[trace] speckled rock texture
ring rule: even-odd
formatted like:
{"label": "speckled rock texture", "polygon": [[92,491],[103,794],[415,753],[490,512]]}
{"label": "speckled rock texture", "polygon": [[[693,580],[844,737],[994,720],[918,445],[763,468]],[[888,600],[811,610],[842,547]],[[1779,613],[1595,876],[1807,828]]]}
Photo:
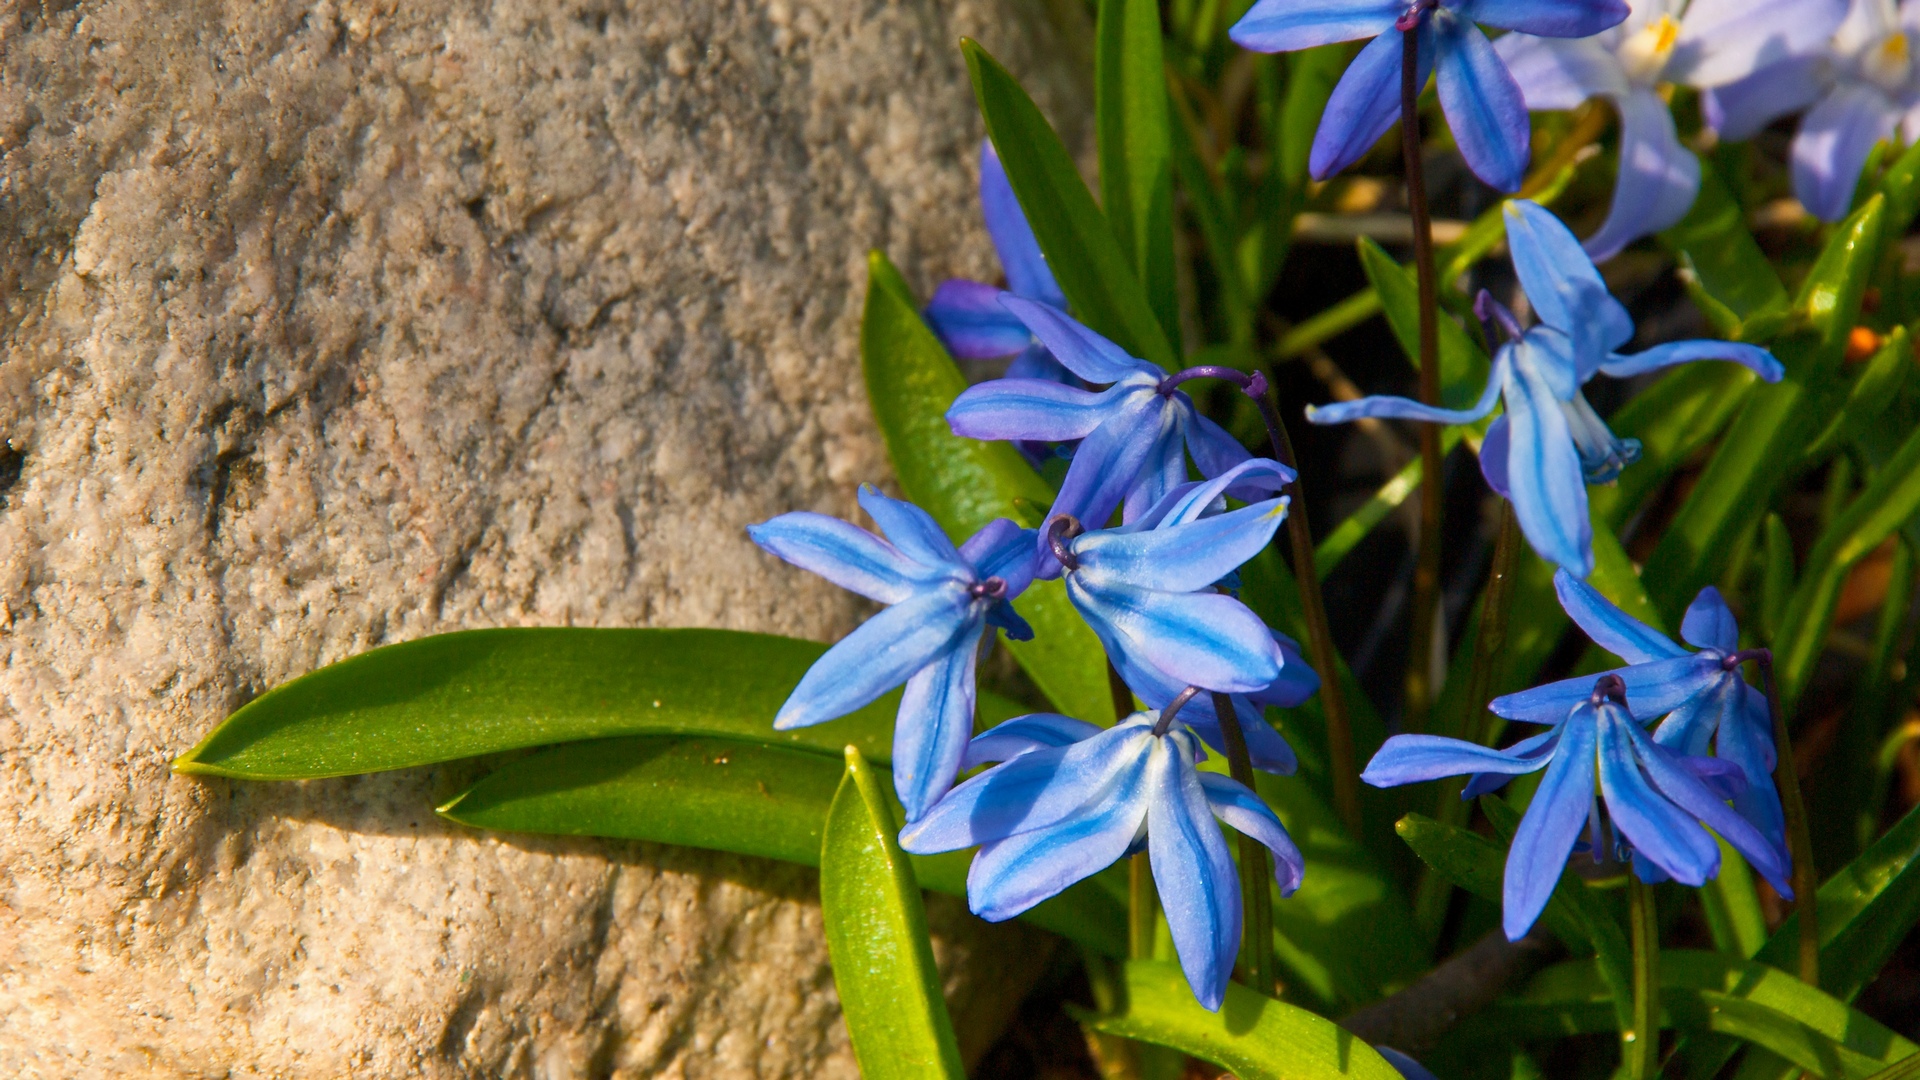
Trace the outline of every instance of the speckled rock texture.
{"label": "speckled rock texture", "polygon": [[[0,5],[0,836],[0,1074],[35,1077],[842,1077],[856,1074],[831,987],[811,871],[699,851],[463,833],[429,812],[460,776],[435,769],[295,786],[174,778],[167,764],[231,709],[266,687],[371,646],[455,628],[526,624],[723,626],[832,638],[856,624],[857,603],[753,550],[742,527],[789,508],[852,515],[854,486],[888,469],[861,392],[855,345],[867,249],[886,248],[922,290],[948,274],[993,275],[971,185],[978,124],[955,39],[971,33],[1008,61],[1057,117],[1085,112],[1069,55],[1084,40],[1019,0],[317,0],[52,0]],[[1017,926],[985,928],[952,902],[932,909],[961,1026],[978,1042],[999,1024],[993,1002],[1032,977],[1041,938]]]}

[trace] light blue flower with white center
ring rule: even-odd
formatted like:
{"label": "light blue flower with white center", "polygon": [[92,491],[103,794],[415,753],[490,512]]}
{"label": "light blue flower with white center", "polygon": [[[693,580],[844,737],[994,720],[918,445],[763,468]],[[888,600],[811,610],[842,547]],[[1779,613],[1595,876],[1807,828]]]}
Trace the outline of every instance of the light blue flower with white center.
{"label": "light blue flower with white center", "polygon": [[783,730],[813,725],[849,714],[904,683],[906,687],[898,713],[893,748],[893,782],[911,822],[948,790],[959,768],[975,717],[975,673],[983,634],[996,625],[1017,641],[1031,639],[1032,630],[1010,605],[1032,580],[1034,534],[1003,518],[992,522],[956,549],[928,513],[863,485],[858,501],[886,535],[885,539],[837,519],[809,512],[788,513],[749,528],[750,537],[766,551],[887,607],[832,647],[810,668],[775,717],[774,728]]}
{"label": "light blue flower with white center", "polygon": [[1479,307],[1485,318],[1498,319],[1509,340],[1496,351],[1488,383],[1476,405],[1466,410],[1443,409],[1401,397],[1377,396],[1307,410],[1309,421],[1320,424],[1344,423],[1367,416],[1449,424],[1468,424],[1482,419],[1502,400],[1506,413],[1491,425],[1479,453],[1483,474],[1491,487],[1510,500],[1522,531],[1538,554],[1583,578],[1593,569],[1586,483],[1608,483],[1641,455],[1638,440],[1616,438],[1584,398],[1580,388],[1598,372],[1622,379],[1693,360],[1725,360],[1743,364],[1768,381],[1779,381],[1785,370],[1767,350],[1748,344],[1708,340],[1677,341],[1627,356],[1615,351],[1631,339],[1635,329],[1625,309],[1609,294],[1596,268],[1567,228],[1547,210],[1528,200],[1507,203],[1506,228],[1514,267],[1539,323],[1522,332],[1512,314],[1483,293]]}
{"label": "light blue flower with white center", "polygon": [[[1265,380],[1225,368],[1199,366],[1170,376],[1151,362],[1128,355],[1122,348],[1051,306],[1003,293],[1000,300],[1067,368],[1089,384],[1105,386],[1098,393],[1039,379],[1003,378],[972,386],[957,397],[945,416],[955,434],[976,439],[1079,443],[1048,518],[1067,516],[1098,527],[1125,501],[1124,519],[1130,522],[1187,479],[1186,451],[1204,476],[1213,477],[1247,460],[1250,455],[1232,436],[1198,411],[1179,385],[1196,377],[1226,378],[1263,393]],[[1042,576],[1057,575],[1058,565],[1043,562]]]}
{"label": "light blue flower with white center", "polygon": [[1701,98],[1706,121],[1722,139],[1748,139],[1775,119],[1806,109],[1790,151],[1793,186],[1796,196],[1812,215],[1835,222],[1846,215],[1869,153],[1876,143],[1900,131],[1909,142],[1920,139],[1920,72],[1912,56],[1920,34],[1920,0],[1853,0],[1843,21],[1822,50],[1773,63],[1745,79],[1711,90]]}
{"label": "light blue flower with white center", "polygon": [[1260,618],[1237,599],[1213,588],[1268,544],[1286,514],[1287,498],[1271,498],[1234,510],[1224,510],[1224,495],[1231,490],[1277,490],[1293,480],[1293,470],[1269,459],[1251,459],[1206,482],[1181,485],[1129,525],[1083,533],[1073,518],[1054,518],[1044,538],[1064,572],[1068,597],[1101,641],[1114,665],[1137,688],[1157,683],[1231,694],[1247,694],[1267,690],[1280,678],[1285,659],[1278,642]]}
{"label": "light blue flower with white center", "polygon": [[1583,244],[1590,257],[1604,262],[1634,240],[1677,224],[1692,206],[1701,180],[1698,158],[1681,144],[1663,92],[1673,83],[1706,89],[1735,82],[1768,65],[1821,50],[1845,13],[1845,0],[1630,0],[1632,11],[1621,25],[1589,37],[1573,39],[1508,34],[1493,43],[1520,88],[1530,111],[1569,110],[1596,96],[1612,102],[1620,116],[1619,170],[1608,218]]}
{"label": "light blue flower with white center", "polygon": [[1740,768],[1724,760],[1680,754],[1649,737],[1628,706],[1626,682],[1618,673],[1585,678],[1588,691],[1545,732],[1498,751],[1465,741],[1425,735],[1399,735],[1388,739],[1361,775],[1368,784],[1385,787],[1466,774],[1511,776],[1546,770],[1513,838],[1506,861],[1503,890],[1503,929],[1511,941],[1527,934],[1550,898],[1568,858],[1583,834],[1596,859],[1632,855],[1636,873],[1644,880],[1672,879],[1696,887],[1719,873],[1720,855],[1715,833],[1732,845],[1785,897],[1791,896],[1786,856],[1726,803],[1748,787]]}
{"label": "light blue flower with white center", "polygon": [[975,738],[967,763],[1003,762],[957,786],[927,814],[901,831],[900,843],[909,853],[932,854],[980,845],[968,875],[969,906],[990,922],[1012,918],[1132,853],[1146,850],[1180,962],[1198,1001],[1211,1010],[1220,1008],[1241,937],[1242,908],[1236,867],[1216,818],[1265,845],[1274,855],[1275,879],[1284,897],[1299,887],[1305,861],[1276,815],[1255,793],[1229,778],[1194,768],[1205,753],[1193,732],[1169,715],[1142,712],[1106,730],[1068,717],[1044,714],[1016,718]]}
{"label": "light blue flower with white center", "polygon": [[1286,52],[1371,37],[1331,94],[1308,161],[1314,179],[1324,180],[1360,159],[1400,118],[1400,93],[1405,33],[1418,33],[1417,83],[1421,88],[1436,69],[1438,98],[1466,163],[1481,180],[1502,191],[1514,191],[1521,185],[1529,158],[1529,122],[1520,89],[1477,23],[1542,36],[1579,38],[1619,24],[1629,13],[1623,0],[1377,0],[1257,0],[1229,34],[1238,45],[1257,52]]}

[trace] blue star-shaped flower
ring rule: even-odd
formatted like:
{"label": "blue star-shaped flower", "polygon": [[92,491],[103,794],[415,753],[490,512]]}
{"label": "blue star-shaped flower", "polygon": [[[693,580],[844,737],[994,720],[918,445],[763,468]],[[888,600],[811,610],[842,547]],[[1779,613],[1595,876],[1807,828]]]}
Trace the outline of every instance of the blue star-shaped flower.
{"label": "blue star-shaped flower", "polygon": [[1047,713],[1014,719],[975,738],[966,763],[1004,762],[962,783],[899,837],[904,850],[926,855],[980,845],[967,879],[970,908],[992,922],[1011,918],[1127,855],[1146,849],[1180,962],[1198,1001],[1211,1010],[1220,1008],[1241,937],[1241,901],[1236,867],[1215,817],[1267,847],[1275,856],[1275,878],[1284,896],[1299,886],[1305,862],[1277,816],[1255,793],[1229,778],[1195,769],[1204,753],[1197,738],[1185,726],[1153,713],[1138,713],[1110,729]]}
{"label": "blue star-shaped flower", "polygon": [[1418,33],[1418,86],[1438,68],[1437,95],[1463,157],[1476,176],[1504,192],[1520,188],[1529,158],[1529,122],[1521,91],[1477,23],[1548,37],[1587,37],[1622,22],[1630,8],[1620,0],[1376,0],[1258,0],[1229,32],[1233,41],[1255,52],[1286,52],[1370,37],[1374,39],[1358,54],[1329,98],[1308,162],[1314,179],[1324,180],[1361,158],[1400,118],[1400,88],[1405,33]]}
{"label": "blue star-shaped flower", "polygon": [[893,744],[893,781],[911,822],[947,791],[957,773],[975,717],[975,673],[980,641],[989,626],[1000,626],[1015,640],[1030,640],[1033,631],[1009,604],[1032,580],[1034,534],[1003,518],[990,523],[956,549],[928,513],[863,485],[858,501],[887,536],[885,540],[840,520],[809,512],[788,513],[748,529],[753,540],[768,552],[888,607],[837,643],[811,667],[775,717],[775,729],[803,727],[845,716],[905,682]]}
{"label": "blue star-shaped flower", "polygon": [[1365,417],[1388,417],[1449,424],[1470,424],[1486,416],[1500,400],[1506,411],[1490,428],[1479,453],[1483,474],[1493,490],[1510,499],[1522,530],[1538,554],[1583,578],[1592,571],[1591,533],[1585,484],[1610,482],[1641,455],[1638,440],[1618,440],[1585,399],[1580,388],[1598,372],[1622,379],[1677,364],[1701,360],[1728,360],[1746,365],[1768,381],[1779,381],[1785,370],[1769,352],[1754,345],[1710,340],[1672,342],[1627,356],[1614,351],[1632,339],[1634,326],[1624,307],[1609,294],[1596,268],[1568,229],[1550,212],[1528,200],[1507,203],[1506,227],[1514,268],[1540,323],[1522,332],[1511,314],[1482,294],[1482,308],[1501,320],[1510,339],[1498,349],[1487,384],[1477,404],[1466,410],[1443,409],[1401,397],[1377,396],[1307,410],[1309,421],[1320,424],[1342,423]]}
{"label": "blue star-shaped flower", "polygon": [[[1298,642],[1276,630],[1270,632],[1282,656],[1280,675],[1265,689],[1231,695],[1253,768],[1281,775],[1291,775],[1297,768],[1297,759],[1288,742],[1265,720],[1264,709],[1268,706],[1291,708],[1301,704],[1319,690],[1320,677],[1301,655]],[[1117,660],[1116,667],[1125,682],[1152,711],[1165,708],[1186,689],[1154,667]],[[1195,697],[1184,706],[1180,718],[1211,748],[1225,755],[1226,745],[1210,694]]]}

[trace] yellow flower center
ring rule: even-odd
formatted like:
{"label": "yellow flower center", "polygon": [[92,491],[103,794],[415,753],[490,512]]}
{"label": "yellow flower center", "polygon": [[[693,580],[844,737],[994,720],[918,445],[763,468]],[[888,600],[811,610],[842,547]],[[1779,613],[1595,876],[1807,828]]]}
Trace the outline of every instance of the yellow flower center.
{"label": "yellow flower center", "polygon": [[1666,66],[1681,31],[1680,24],[1669,15],[1664,15],[1645,25],[1622,44],[1619,55],[1628,78],[1635,83],[1646,84],[1656,81]]}

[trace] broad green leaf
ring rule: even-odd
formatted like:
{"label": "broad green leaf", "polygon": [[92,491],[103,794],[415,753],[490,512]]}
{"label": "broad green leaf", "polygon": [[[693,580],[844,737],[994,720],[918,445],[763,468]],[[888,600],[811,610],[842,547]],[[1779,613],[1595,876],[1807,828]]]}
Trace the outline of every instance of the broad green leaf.
{"label": "broad green leaf", "polygon": [[[1054,493],[1008,443],[972,440],[953,435],[944,412],[968,384],[954,362],[921,317],[910,289],[885,256],[874,252],[869,261],[870,279],[860,341],[870,405],[888,448],[904,496],[933,515],[956,544],[999,517],[1022,521],[1024,507],[1050,507]],[[1034,626],[1035,638],[1027,642],[1006,641],[1009,650],[1059,711],[1100,723],[1113,713],[1104,652],[1097,638],[1073,609],[1061,581],[1036,581],[1013,605]]]}
{"label": "broad green leaf", "polygon": [[[1417,813],[1402,818],[1395,829],[1419,858],[1449,883],[1497,906],[1502,903],[1506,851],[1490,840],[1467,829],[1441,822]],[[1541,923],[1574,950],[1592,950],[1592,938],[1557,891],[1541,915]]]}
{"label": "broad green leaf", "polygon": [[1102,204],[1108,224],[1144,289],[1153,313],[1168,340],[1179,340],[1179,314],[1174,275],[1172,155],[1158,0],[1100,0],[1096,26],[1096,121]]}
{"label": "broad green leaf", "polygon": [[1741,532],[1763,513],[1776,490],[1800,460],[1800,452],[1825,428],[1830,410],[1845,396],[1834,392],[1835,374],[1877,255],[1885,200],[1877,195],[1837,229],[1804,284],[1792,310],[1801,327],[1773,347],[1787,371],[1783,382],[1756,387],[1645,566],[1643,578],[1656,604],[1675,622],[1699,588],[1717,577]]}
{"label": "broad green leaf", "polygon": [[1715,946],[1721,951],[1744,958],[1752,958],[1764,944],[1767,936],[1765,915],[1759,902],[1751,870],[1743,856],[1723,839],[1716,838],[1721,852],[1720,872],[1700,889],[1700,896]]}
{"label": "broad green leaf", "polygon": [[[1006,169],[1008,178],[1052,271],[1080,320],[1134,355],[1173,369],[1178,356],[1111,228],[1080,177],[1069,152],[1019,83],[975,41],[963,39],[961,44],[987,131]],[[1155,90],[1163,85],[1156,77]]]}
{"label": "broad green leaf", "polygon": [[966,1079],[930,943],[920,890],[911,867],[896,839],[899,824],[874,774],[855,748],[847,747],[845,774],[826,817],[820,861],[822,919],[837,991],[855,1057],[866,1080]]}
{"label": "broad green leaf", "polygon": [[1887,218],[1886,229],[1888,235],[1904,235],[1920,209],[1920,142],[1905,149],[1887,168],[1879,180],[1879,190],[1885,195],[1887,202]]}
{"label": "broad green leaf", "polygon": [[1746,227],[1743,209],[1706,161],[1701,161],[1701,188],[1686,218],[1659,235],[1662,243],[1682,259],[1683,279],[1700,308],[1709,316],[1719,334],[1741,340],[1760,339],[1779,326],[1788,313],[1788,296],[1773,268]]}
{"label": "broad green leaf", "polygon": [[[1403,267],[1375,242],[1363,236],[1357,243],[1361,264],[1380,299],[1384,315],[1416,372],[1419,364],[1419,311],[1417,278],[1413,267]],[[1442,401],[1449,408],[1464,408],[1472,404],[1484,388],[1489,370],[1488,358],[1466,331],[1443,312],[1437,321]]]}
{"label": "broad green leaf", "polygon": [[[505,831],[633,839],[727,851],[818,867],[826,813],[845,769],[838,759],[819,753],[728,739],[642,736],[570,743],[510,763],[487,776],[440,808],[442,816],[469,826]],[[1025,919],[1111,956],[1125,953],[1125,906],[1095,882],[1085,882],[1028,912]],[[970,856],[965,852],[911,858],[920,884],[935,891],[963,897]]]}
{"label": "broad green leaf", "polygon": [[397,769],[541,745],[627,734],[708,734],[834,753],[851,742],[881,761],[889,758],[897,692],[838,721],[783,732],[772,729],[772,717],[826,645],[769,635],[704,629],[523,628],[458,631],[370,650],[275,687],[238,710],[173,765],[181,773],[264,779],[306,779]]}
{"label": "broad green leaf", "polygon": [[1318,1080],[1340,1078],[1355,1080],[1400,1080],[1399,1073],[1368,1045],[1327,1019],[1231,983],[1219,1013],[1200,1007],[1177,964],[1139,960],[1126,963],[1123,982],[1124,1000],[1115,1012],[1096,1015],[1072,1009],[1083,1024],[1100,1032],[1173,1048],[1230,1071],[1241,1080]]}
{"label": "broad green leaf", "polygon": [[1790,716],[1825,645],[1848,571],[1920,511],[1920,429],[1910,434],[1895,455],[1874,476],[1865,489],[1834,519],[1811,551],[1800,581],[1782,616],[1780,634],[1773,644],[1782,708]]}

